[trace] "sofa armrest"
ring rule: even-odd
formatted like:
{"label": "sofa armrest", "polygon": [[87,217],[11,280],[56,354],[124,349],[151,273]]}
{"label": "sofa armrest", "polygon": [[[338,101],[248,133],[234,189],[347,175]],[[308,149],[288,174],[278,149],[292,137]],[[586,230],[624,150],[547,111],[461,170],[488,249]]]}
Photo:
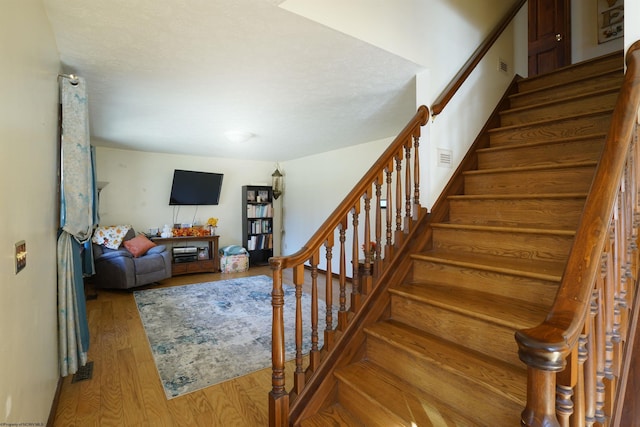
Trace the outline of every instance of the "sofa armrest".
{"label": "sofa armrest", "polygon": [[166,251],[166,246],[164,245],[158,245],[154,247],[153,247],[148,250],[146,254],[159,254]]}
{"label": "sofa armrest", "polygon": [[125,249],[118,249],[120,250],[115,250],[103,251],[103,253],[95,258],[95,262],[99,262],[108,260],[112,260],[116,258],[122,257],[129,258],[133,258],[133,256],[130,252]]}

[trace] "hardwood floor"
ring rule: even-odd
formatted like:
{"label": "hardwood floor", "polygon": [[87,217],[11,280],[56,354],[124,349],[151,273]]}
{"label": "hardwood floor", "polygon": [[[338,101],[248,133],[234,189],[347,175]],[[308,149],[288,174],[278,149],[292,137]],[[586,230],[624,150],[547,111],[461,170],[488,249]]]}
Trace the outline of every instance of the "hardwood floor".
{"label": "hardwood floor", "polygon": [[[72,383],[72,376],[64,377],[55,419],[54,426],[247,426],[268,426],[268,394],[271,388],[271,372],[270,368],[169,400],[166,399],[131,291],[96,290],[97,298],[87,300],[87,309],[91,338],[89,360],[94,362],[93,379]],[[253,267],[247,273],[229,274],[199,274],[180,276],[162,282],[161,286],[174,286],[263,274],[271,276],[270,267]],[[292,363],[287,366],[287,378],[292,378]],[[94,293],[94,289],[88,286],[88,294]]]}

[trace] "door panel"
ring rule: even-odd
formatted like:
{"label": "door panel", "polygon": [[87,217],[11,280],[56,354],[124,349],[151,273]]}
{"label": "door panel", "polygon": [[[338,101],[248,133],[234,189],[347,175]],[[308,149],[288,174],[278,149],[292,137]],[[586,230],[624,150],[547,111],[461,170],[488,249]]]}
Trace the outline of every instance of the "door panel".
{"label": "door panel", "polygon": [[528,4],[529,20],[528,28],[529,76],[545,73],[561,67],[571,63],[570,7],[570,0],[529,0]]}

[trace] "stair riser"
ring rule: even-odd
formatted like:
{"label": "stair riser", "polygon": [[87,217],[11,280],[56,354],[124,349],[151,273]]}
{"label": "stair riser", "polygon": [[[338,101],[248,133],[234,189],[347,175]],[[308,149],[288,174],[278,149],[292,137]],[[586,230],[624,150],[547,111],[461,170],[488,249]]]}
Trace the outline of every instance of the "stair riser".
{"label": "stair riser", "polygon": [[622,55],[617,54],[600,60],[558,71],[554,73],[543,75],[535,78],[522,80],[518,83],[519,92],[529,91],[559,84],[568,83],[596,74],[619,69],[623,61]]}
{"label": "stair riser", "polygon": [[465,194],[469,195],[506,194],[530,194],[553,193],[586,193],[590,187],[594,172],[594,167],[587,166],[582,167],[529,171],[516,171],[474,174],[465,174]]}
{"label": "stair riser", "polygon": [[458,224],[498,225],[506,226],[531,225],[560,229],[575,230],[585,202],[585,198],[577,198],[561,199],[557,198],[543,199],[515,199],[456,199],[450,200],[450,222]]}
{"label": "stair riser", "polygon": [[434,228],[433,235],[433,247],[438,250],[456,253],[460,252],[495,255],[516,258],[546,260],[566,260],[573,241],[573,236],[537,234],[528,233],[498,232],[445,228],[447,229]]}
{"label": "stair riser", "polygon": [[[518,358],[518,348],[514,337],[515,329],[501,326],[479,319],[473,318],[420,302],[395,295],[391,296],[391,318],[445,339],[476,351],[517,366],[521,363]],[[486,343],[491,343],[490,347]]]}
{"label": "stair riser", "polygon": [[[425,392],[439,397],[442,402],[454,408],[465,408],[465,412],[472,415],[474,419],[483,425],[513,425],[508,422],[513,420],[513,416],[519,414],[526,402],[515,402],[496,395],[485,387],[479,386],[460,374],[456,375],[444,370],[437,364],[419,359],[415,356],[374,337],[368,337],[367,347],[371,362],[383,367],[400,378]],[[416,374],[416,366],[419,366],[420,374]]]}
{"label": "stair riser", "polygon": [[452,293],[458,288],[482,290],[488,293],[551,306],[557,290],[558,283],[556,282],[496,272],[419,260],[414,260],[412,274],[412,282],[424,283],[428,281],[452,286]]}
{"label": "stair riser", "polygon": [[604,136],[592,139],[571,141],[529,146],[530,145],[517,146],[496,150],[480,150],[478,153],[478,169],[484,169],[552,165],[557,165],[563,163],[594,161],[598,160],[604,144]]}
{"label": "stair riser", "polygon": [[535,124],[518,126],[519,127],[499,128],[490,131],[490,143],[491,147],[495,147],[527,143],[548,141],[548,140],[603,134],[608,130],[611,118],[611,111],[606,113],[594,114],[568,119],[549,122],[540,122]]}
{"label": "stair riser", "polygon": [[606,108],[613,109],[618,96],[618,92],[611,92],[603,93],[587,97],[558,102],[548,105],[528,108],[524,110],[506,112],[501,115],[501,126],[507,126],[537,122],[543,120],[548,120],[591,112],[596,112]]}
{"label": "stair riser", "polygon": [[[543,103],[556,101],[557,100],[580,95],[585,93],[585,81],[576,81],[564,85],[560,87],[554,87],[527,92],[522,92],[511,97],[510,100],[510,108],[516,108]],[[588,81],[588,90],[595,91],[611,89],[615,88],[619,90],[624,76],[621,69],[608,73],[604,74]]]}
{"label": "stair riser", "polygon": [[338,400],[344,408],[354,415],[367,426],[399,426],[404,425],[402,420],[385,410],[384,406],[384,402],[380,402],[374,403],[358,390],[353,388],[348,383],[340,382],[338,386]]}

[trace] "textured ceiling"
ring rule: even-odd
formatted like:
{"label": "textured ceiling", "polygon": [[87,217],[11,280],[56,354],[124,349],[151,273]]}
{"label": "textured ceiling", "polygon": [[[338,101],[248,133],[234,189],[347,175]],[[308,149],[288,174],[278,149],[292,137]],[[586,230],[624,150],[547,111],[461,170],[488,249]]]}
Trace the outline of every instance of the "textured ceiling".
{"label": "textured ceiling", "polygon": [[[77,74],[87,79],[90,101],[91,134],[94,144],[145,151],[278,161],[287,160],[396,135],[415,112],[415,75],[423,69],[417,64],[278,7],[284,1],[264,0],[44,0],[59,50],[64,72]],[[250,131],[255,136],[243,143],[230,143],[223,135],[230,130]]]}

